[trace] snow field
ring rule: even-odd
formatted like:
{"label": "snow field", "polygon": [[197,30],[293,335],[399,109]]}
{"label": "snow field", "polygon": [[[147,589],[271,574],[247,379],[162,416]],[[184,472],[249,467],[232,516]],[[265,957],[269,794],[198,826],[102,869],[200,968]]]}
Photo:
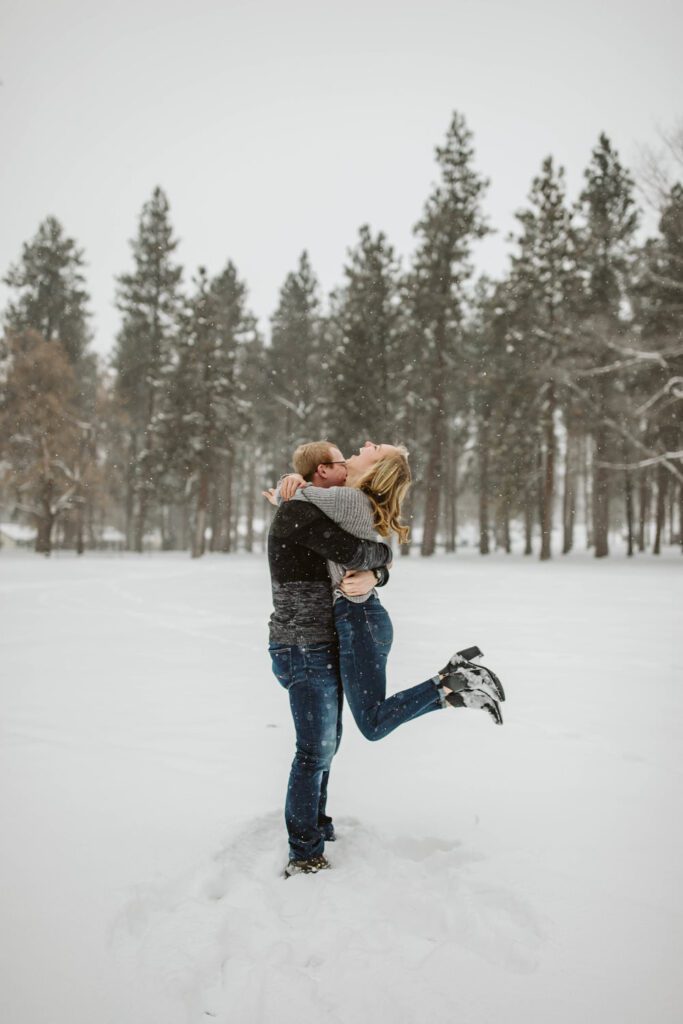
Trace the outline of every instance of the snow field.
{"label": "snow field", "polygon": [[282,880],[287,845],[281,809],[294,742],[286,697],[269,670],[265,626],[270,607],[267,566],[260,556],[219,556],[192,563],[185,555],[57,557],[47,562],[27,554],[0,557],[1,680],[0,812],[6,827],[0,849],[3,1019],[30,1024],[138,1024],[215,1021],[239,1024],[331,1022],[478,1022],[679,1021],[682,995],[677,966],[683,950],[680,807],[683,645],[681,556],[669,551],[665,557],[596,562],[579,555],[547,565],[500,555],[401,559],[382,597],[396,626],[390,690],[430,677],[456,648],[478,642],[507,687],[502,730],[478,712],[448,710],[420,718],[375,745],[360,737],[349,714],[329,790],[340,840],[328,846],[333,871]]}

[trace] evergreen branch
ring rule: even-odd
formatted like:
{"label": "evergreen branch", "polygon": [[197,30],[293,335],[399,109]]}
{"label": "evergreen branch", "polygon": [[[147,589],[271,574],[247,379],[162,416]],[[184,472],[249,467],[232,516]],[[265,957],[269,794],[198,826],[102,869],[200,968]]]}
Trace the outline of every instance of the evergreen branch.
{"label": "evergreen branch", "polygon": [[635,415],[638,416],[642,415],[661,398],[670,393],[673,397],[683,399],[683,390],[678,390],[678,385],[683,385],[683,377],[673,377],[653,396],[641,406],[635,410]]}
{"label": "evergreen branch", "polygon": [[667,366],[666,356],[675,356],[683,354],[683,349],[674,350],[665,354],[660,352],[652,351],[645,351],[626,345],[620,345],[608,338],[601,339],[607,347],[622,355],[631,357],[638,360],[653,361],[657,362],[663,367]]}
{"label": "evergreen branch", "polygon": [[683,450],[675,452],[666,452],[656,456],[633,463],[614,463],[598,460],[596,464],[602,467],[620,470],[627,470],[644,468],[664,462],[669,459],[683,461]]}
{"label": "evergreen branch", "polygon": [[683,282],[671,277],[658,273],[651,269],[646,271],[646,277],[652,282],[676,292],[683,292]]}
{"label": "evergreen branch", "polygon": [[622,360],[603,366],[595,367],[591,369],[581,370],[572,372],[575,378],[582,378],[602,376],[607,375],[619,370],[629,368],[635,365],[639,365],[643,360],[639,357],[634,357],[628,360]]}
{"label": "evergreen branch", "polygon": [[[603,414],[600,418],[600,421],[632,444],[636,448],[646,454],[648,458],[657,458],[672,474],[676,479],[683,483],[683,473],[679,471],[677,467],[673,465],[666,455],[655,456],[639,439],[635,437],[624,427],[610,417]],[[585,403],[588,408],[593,408],[593,403],[590,396],[567,377],[564,382],[568,388],[572,391]]]}
{"label": "evergreen branch", "polygon": [[294,403],[280,395],[274,396],[274,400],[278,402],[296,414],[301,420],[305,419],[308,413],[308,410],[300,405],[295,405]]}

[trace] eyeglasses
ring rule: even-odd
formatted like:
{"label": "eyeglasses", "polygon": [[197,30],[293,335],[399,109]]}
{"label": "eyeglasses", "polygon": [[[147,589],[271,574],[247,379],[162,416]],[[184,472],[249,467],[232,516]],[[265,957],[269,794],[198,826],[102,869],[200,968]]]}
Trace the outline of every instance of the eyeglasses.
{"label": "eyeglasses", "polygon": [[329,461],[323,462],[320,464],[329,466],[338,465],[347,466],[347,462],[345,460],[341,460],[339,461]]}

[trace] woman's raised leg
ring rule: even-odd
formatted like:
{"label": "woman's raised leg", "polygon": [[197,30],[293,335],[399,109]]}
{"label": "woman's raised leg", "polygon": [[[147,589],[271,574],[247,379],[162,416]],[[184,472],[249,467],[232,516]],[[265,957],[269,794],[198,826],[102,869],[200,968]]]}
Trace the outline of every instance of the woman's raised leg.
{"label": "woman's raised leg", "polygon": [[339,597],[335,602],[335,621],[339,642],[340,670],[345,696],[352,714],[362,734],[369,740],[379,740],[407,721],[446,706],[438,687],[438,677],[433,678],[386,698],[386,665],[393,638],[393,630],[390,617],[374,594],[365,602],[355,603]]}

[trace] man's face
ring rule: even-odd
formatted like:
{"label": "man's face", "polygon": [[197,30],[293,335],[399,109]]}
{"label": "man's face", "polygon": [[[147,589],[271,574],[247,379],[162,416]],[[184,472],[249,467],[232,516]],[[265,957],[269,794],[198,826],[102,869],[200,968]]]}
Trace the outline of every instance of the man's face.
{"label": "man's face", "polygon": [[319,485],[327,487],[336,486],[344,486],[347,478],[347,466],[345,458],[339,449],[334,446],[330,448],[329,461],[324,464],[320,464],[315,475],[314,482],[319,482]]}
{"label": "man's face", "polygon": [[351,456],[347,461],[348,469],[353,471],[355,477],[357,478],[364,474],[382,457],[396,451],[396,446],[388,444],[381,444],[367,440],[361,448],[359,448],[358,453]]}

